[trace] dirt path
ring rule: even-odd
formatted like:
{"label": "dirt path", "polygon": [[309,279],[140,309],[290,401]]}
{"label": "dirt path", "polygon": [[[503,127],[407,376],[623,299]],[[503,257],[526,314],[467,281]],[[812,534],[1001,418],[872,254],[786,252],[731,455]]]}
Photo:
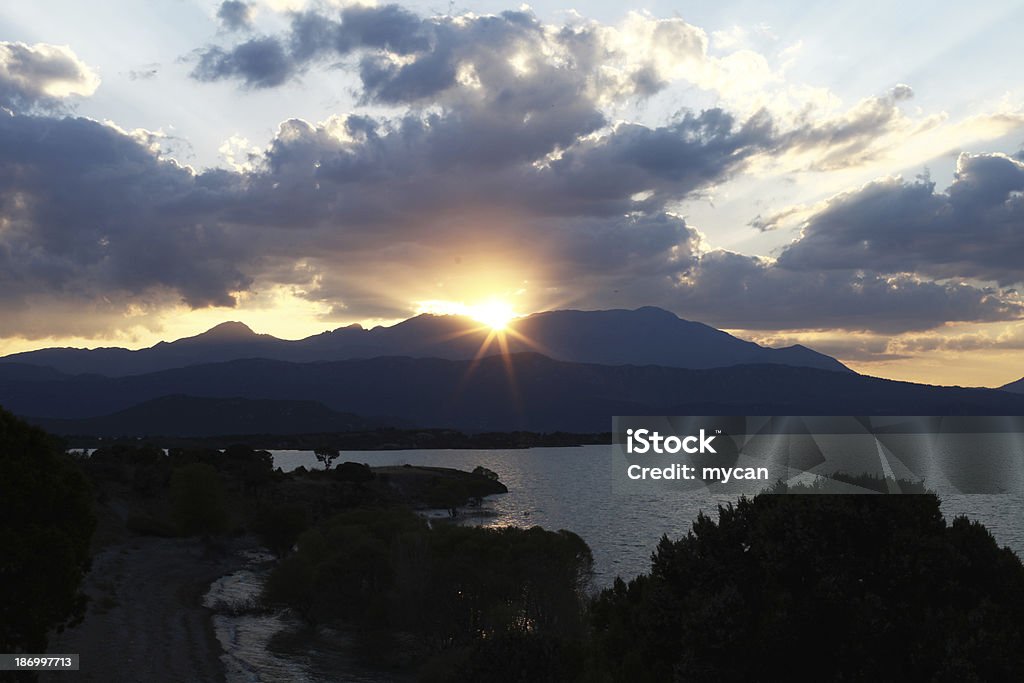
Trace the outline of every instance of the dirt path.
{"label": "dirt path", "polygon": [[92,569],[85,582],[85,589],[92,599],[85,620],[78,626],[52,638],[49,652],[80,653],[80,671],[76,674],[54,672],[39,676],[42,682],[94,681],[106,683],[135,682],[211,682],[224,680],[220,646],[213,632],[209,609],[202,606],[201,599],[212,581],[243,566],[244,561],[236,551],[253,545],[252,539],[238,539],[212,551],[197,539],[171,539],[139,537],[104,549],[94,557]]}

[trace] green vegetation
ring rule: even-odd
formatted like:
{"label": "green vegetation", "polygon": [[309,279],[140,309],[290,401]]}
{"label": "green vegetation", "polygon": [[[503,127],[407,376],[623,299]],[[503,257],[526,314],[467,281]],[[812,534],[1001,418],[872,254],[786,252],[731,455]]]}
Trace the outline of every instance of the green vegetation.
{"label": "green vegetation", "polygon": [[45,433],[29,426],[0,408],[0,534],[0,652],[46,653],[48,632],[76,622],[84,615],[85,599],[80,592],[80,584],[89,566],[89,547],[95,524],[91,489],[73,460]]}

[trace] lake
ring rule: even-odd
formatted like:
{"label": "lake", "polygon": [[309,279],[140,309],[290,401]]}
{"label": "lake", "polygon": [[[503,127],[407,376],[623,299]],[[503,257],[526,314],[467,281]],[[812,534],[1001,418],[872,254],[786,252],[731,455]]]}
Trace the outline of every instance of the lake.
{"label": "lake", "polygon": [[[510,492],[487,498],[480,510],[467,510],[459,519],[463,524],[534,526],[575,531],[590,545],[595,561],[594,588],[608,587],[617,575],[627,579],[650,569],[650,556],[662,534],[674,539],[685,534],[701,510],[715,516],[717,505],[735,500],[735,494],[711,494],[706,488],[684,492],[653,487],[639,495],[615,489],[612,473],[612,449],[611,445],[570,448],[544,448],[505,450],[346,451],[340,459],[380,466],[410,464],[471,470],[479,464],[496,472]],[[320,640],[308,643],[303,651],[288,653],[271,652],[267,645],[278,630],[300,626],[285,614],[236,614],[220,612],[214,616],[214,628],[222,647],[228,683],[257,683],[280,680],[322,683],[342,679],[362,683],[381,683],[388,678],[360,668],[345,643],[344,635],[329,635],[332,645],[323,647]],[[985,524],[999,543],[1024,556],[1024,494],[1018,492],[998,495],[944,493],[941,506],[948,521],[962,513]],[[259,595],[268,568],[255,562],[253,566],[223,577],[211,586],[205,598],[207,606],[251,601]],[[311,451],[273,451],[275,466],[290,471],[300,466],[312,469],[321,467]]]}
{"label": "lake", "polygon": [[[595,587],[606,587],[618,576],[629,578],[649,570],[651,554],[662,534],[674,539],[686,534],[700,510],[716,517],[717,505],[736,500],[734,494],[712,494],[705,490],[683,492],[653,488],[638,495],[614,490],[612,476],[612,446],[606,445],[567,448],[432,450],[390,451],[345,451],[340,459],[380,466],[403,464],[448,467],[469,471],[479,464],[496,472],[510,493],[486,498],[482,510],[470,510],[461,522],[494,526],[540,526],[550,530],[567,529],[579,534],[590,546],[595,560]],[[1024,491],[996,495],[943,493],[942,508],[948,523],[955,515],[966,515],[983,523],[993,534],[1000,545],[1009,545],[1017,554],[1024,557]],[[273,451],[275,466],[287,471],[303,466],[309,469],[321,467],[311,451]]]}

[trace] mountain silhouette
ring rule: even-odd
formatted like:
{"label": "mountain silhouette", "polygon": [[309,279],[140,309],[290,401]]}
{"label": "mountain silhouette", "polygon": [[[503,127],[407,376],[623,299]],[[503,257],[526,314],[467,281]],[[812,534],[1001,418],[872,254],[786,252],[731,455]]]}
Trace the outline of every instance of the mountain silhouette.
{"label": "mountain silhouette", "polygon": [[1018,380],[1005,385],[999,388],[1004,391],[1016,393],[1020,393],[1024,394],[1024,377]]}
{"label": "mountain silhouette", "polygon": [[[492,332],[468,317],[423,314],[389,327],[363,328],[356,324],[291,342],[255,332],[240,322],[225,322],[199,335],[138,350],[115,348],[84,349],[52,348],[9,355],[0,359],[0,365],[13,363],[52,368],[66,374],[96,374],[117,377],[216,362],[253,358],[299,362],[332,361],[392,356],[465,360],[499,353],[501,346],[497,338],[488,339]],[[648,307],[635,310],[580,311],[568,310],[539,313],[516,320],[505,338],[509,352],[538,352],[555,359],[580,363],[652,365],[699,369],[759,363],[777,364],[851,372],[837,360],[799,345],[776,349],[759,346],[698,322],[686,321],[663,309]]]}
{"label": "mountain silhouette", "polygon": [[1024,414],[1024,396],[996,390],[930,386],[817,369],[765,364],[705,369],[670,368],[651,365],[601,365],[558,361],[533,352],[485,358],[477,362],[427,358],[393,357],[303,364],[253,358],[116,378],[85,374],[48,380],[0,380],[0,405],[25,417],[73,419],[100,418],[161,397],[175,395],[281,401],[317,401],[333,411],[363,415],[389,415],[422,427],[450,427],[468,431],[509,430],[597,432],[610,430],[612,415],[997,415]]}
{"label": "mountain silhouette", "polygon": [[106,437],[155,435],[198,437],[255,434],[286,435],[365,430],[397,424],[395,420],[367,419],[351,414],[334,411],[316,401],[274,400],[258,400],[239,398],[216,398],[173,395],[159,398],[101,417],[89,419],[38,418],[33,420],[37,425],[55,434],[83,434]]}

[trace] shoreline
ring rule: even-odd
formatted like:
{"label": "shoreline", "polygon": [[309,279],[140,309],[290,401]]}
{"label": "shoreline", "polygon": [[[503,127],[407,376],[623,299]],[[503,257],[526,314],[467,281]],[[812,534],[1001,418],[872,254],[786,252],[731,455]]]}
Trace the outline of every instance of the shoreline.
{"label": "shoreline", "polygon": [[541,433],[520,431],[468,433],[451,429],[426,428],[422,429],[384,429],[368,431],[307,434],[250,434],[188,437],[163,435],[107,437],[87,435],[65,435],[61,437],[71,450],[90,449],[115,445],[150,445],[162,448],[211,448],[222,449],[235,444],[245,444],[254,448],[266,450],[312,450],[325,447],[343,451],[436,450],[491,450],[524,449],[544,447],[578,447],[590,445],[605,445],[613,443],[611,432],[580,433],[560,432]]}
{"label": "shoreline", "polygon": [[[139,536],[101,548],[93,557],[93,565],[82,586],[91,599],[84,621],[51,637],[48,650],[81,654],[80,667],[75,680],[112,683],[142,681],[224,681],[223,649],[214,631],[213,610],[203,605],[202,599],[212,582],[245,566],[246,560],[239,554],[245,549],[259,547],[255,537],[245,536],[225,539],[209,544],[195,538],[162,538]],[[41,672],[39,680],[43,683],[65,681],[64,672]]]}

